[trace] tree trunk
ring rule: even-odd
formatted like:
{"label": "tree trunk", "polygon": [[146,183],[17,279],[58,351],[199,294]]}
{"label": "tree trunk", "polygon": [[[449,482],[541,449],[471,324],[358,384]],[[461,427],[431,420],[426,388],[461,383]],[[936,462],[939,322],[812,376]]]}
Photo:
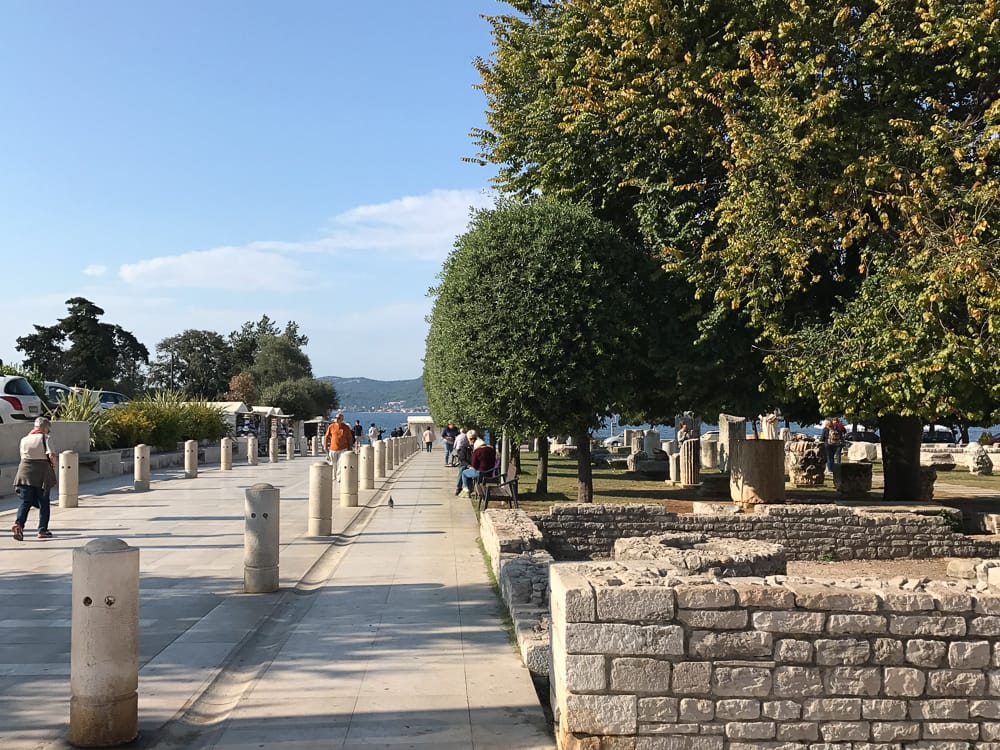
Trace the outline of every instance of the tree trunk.
{"label": "tree trunk", "polygon": [[918,502],[921,496],[920,478],[919,474],[922,425],[918,417],[893,416],[881,416],[879,423],[883,459],[884,483],[883,501]]}
{"label": "tree trunk", "polygon": [[543,435],[538,438],[538,454],[537,472],[535,490],[535,495],[543,495],[548,493],[547,482],[549,447],[548,438]]}
{"label": "tree trunk", "polygon": [[584,431],[575,437],[578,446],[577,450],[578,466],[578,496],[577,501],[583,503],[593,503],[593,487],[590,442],[589,432]]}

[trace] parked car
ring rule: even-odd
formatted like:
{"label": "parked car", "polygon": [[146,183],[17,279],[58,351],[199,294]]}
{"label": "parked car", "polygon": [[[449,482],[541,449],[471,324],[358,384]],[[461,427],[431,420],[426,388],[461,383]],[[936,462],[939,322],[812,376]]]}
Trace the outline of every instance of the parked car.
{"label": "parked car", "polygon": [[940,425],[932,425],[923,427],[922,443],[957,443],[959,440],[951,429]]}
{"label": "parked car", "polygon": [[43,401],[34,390],[28,380],[20,376],[5,375],[0,377],[0,423],[15,421],[32,421],[43,414]]}
{"label": "parked car", "polygon": [[[121,393],[101,390],[93,390],[92,392],[98,397],[98,406],[102,409],[109,409],[128,402],[130,398]],[[72,390],[79,392],[85,390],[75,386]]]}
{"label": "parked car", "polygon": [[603,446],[608,447],[613,447],[622,445],[623,437],[622,433],[617,435],[613,435],[604,439],[602,442]]}
{"label": "parked car", "polygon": [[855,431],[848,431],[845,436],[845,442],[863,442],[880,443],[880,438],[878,433],[871,430],[859,430]]}
{"label": "parked car", "polygon": [[41,395],[50,412],[57,412],[62,403],[72,391],[70,387],[60,383],[49,381],[43,381],[43,387],[44,391]]}

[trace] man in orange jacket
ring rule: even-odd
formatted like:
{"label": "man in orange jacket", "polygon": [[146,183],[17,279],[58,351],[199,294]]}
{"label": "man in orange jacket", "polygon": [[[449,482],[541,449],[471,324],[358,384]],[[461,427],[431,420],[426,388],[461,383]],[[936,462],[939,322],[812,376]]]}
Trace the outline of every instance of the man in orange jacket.
{"label": "man in orange jacket", "polygon": [[343,413],[338,413],[334,422],[329,425],[324,436],[324,447],[328,452],[328,461],[333,465],[335,481],[339,481],[339,459],[341,454],[353,448],[354,438],[351,427],[345,423]]}

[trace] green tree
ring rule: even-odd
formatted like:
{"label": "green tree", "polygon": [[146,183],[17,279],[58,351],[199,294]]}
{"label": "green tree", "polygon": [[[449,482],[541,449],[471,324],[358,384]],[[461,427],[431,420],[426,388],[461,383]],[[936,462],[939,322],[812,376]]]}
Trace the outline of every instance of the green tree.
{"label": "green tree", "polygon": [[224,396],[224,400],[233,401],[241,401],[249,405],[253,405],[258,402],[259,390],[252,374],[248,372],[244,372],[233,376],[230,380],[229,385],[229,389]]}
{"label": "green tree", "polygon": [[120,326],[99,321],[105,311],[85,298],[75,297],[67,300],[68,314],[54,326],[49,327],[34,325],[35,333],[18,338],[16,348],[25,354],[24,366],[42,373],[46,379],[99,389],[119,389],[131,394],[143,384],[142,368],[148,361],[148,350],[133,335]]}
{"label": "green tree", "polygon": [[156,359],[150,367],[150,380],[163,388],[182,391],[193,397],[214,400],[226,390],[229,378],[231,349],[226,340],[214,331],[190,329],[162,340],[156,346]]}
{"label": "green tree", "polygon": [[285,414],[294,415],[300,419],[306,419],[327,414],[338,405],[337,394],[332,384],[316,380],[309,376],[296,379],[288,380],[266,386],[262,391],[261,398],[267,405],[279,407]]}
{"label": "green tree", "polygon": [[517,435],[572,434],[578,443],[578,498],[583,502],[593,501],[588,431],[630,399],[630,380],[622,375],[622,362],[635,362],[637,371],[646,360],[643,310],[632,301],[646,297],[652,261],[584,207],[541,197],[522,202],[512,201],[474,215],[468,232],[459,238],[440,275],[427,343],[424,382],[433,416],[438,420],[454,417],[465,423],[507,430]]}
{"label": "green tree", "polygon": [[249,370],[258,386],[263,390],[272,385],[286,381],[312,377],[312,370],[310,360],[295,341],[284,336],[264,336],[259,341],[254,363]]}
{"label": "green tree", "polygon": [[281,334],[281,329],[267,315],[263,315],[258,322],[248,321],[243,324],[240,329],[229,334],[229,341],[232,351],[231,356],[232,374],[249,370],[255,361],[261,339],[270,336],[277,336]]}

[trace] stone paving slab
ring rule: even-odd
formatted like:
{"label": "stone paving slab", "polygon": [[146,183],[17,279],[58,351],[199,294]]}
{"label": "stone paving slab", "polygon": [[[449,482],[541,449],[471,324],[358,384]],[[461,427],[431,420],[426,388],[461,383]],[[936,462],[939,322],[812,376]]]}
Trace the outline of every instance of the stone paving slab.
{"label": "stone paving slab", "polygon": [[[176,470],[154,472],[151,492],[132,493],[130,476],[82,485],[79,509],[52,509],[53,540],[0,541],[0,746],[5,750],[64,747],[68,724],[71,554],[94,536],[112,535],[140,548],[140,747],[187,748],[285,747],[554,748],[528,675],[504,634],[498,601],[490,588],[476,539],[479,530],[470,504],[453,496],[454,472],[437,465],[438,455],[417,453],[374,491],[360,491],[360,508],[342,509],[334,496],[334,535],[327,541],[306,538],[309,457],[252,467],[238,464],[231,473],[203,467],[197,479],[187,480]],[[281,592],[269,595],[243,595],[243,489],[262,480],[281,488]],[[0,505],[0,522],[8,529],[15,512]],[[396,508],[383,507],[385,491],[394,495]]]}

